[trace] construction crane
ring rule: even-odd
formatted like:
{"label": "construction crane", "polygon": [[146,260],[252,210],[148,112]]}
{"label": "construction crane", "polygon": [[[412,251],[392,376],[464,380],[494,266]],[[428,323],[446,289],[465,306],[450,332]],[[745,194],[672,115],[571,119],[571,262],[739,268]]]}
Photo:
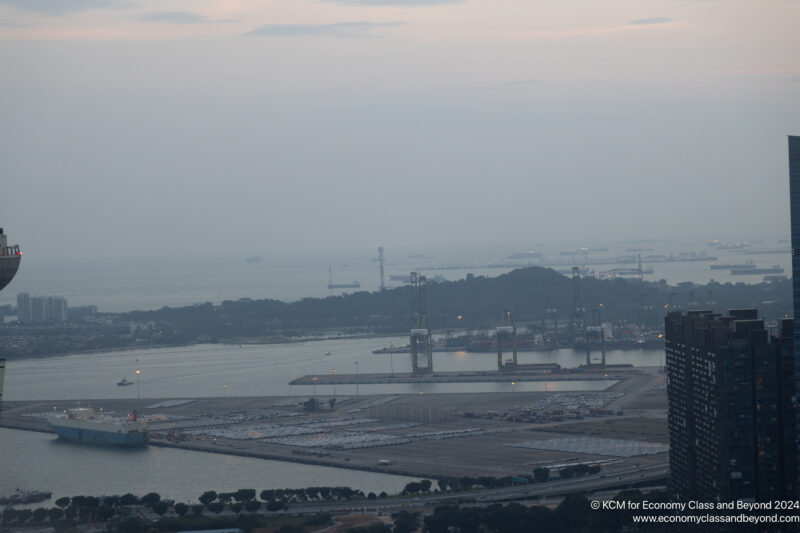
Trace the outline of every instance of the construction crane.
{"label": "construction crane", "polygon": [[582,305],[581,301],[580,282],[580,272],[579,267],[575,266],[572,270],[573,307],[570,320],[570,338],[573,345],[575,344],[578,330],[585,329],[585,309]]}
{"label": "construction crane", "polygon": [[542,342],[547,344],[546,325],[547,320],[552,321],[553,327],[553,336],[550,340],[550,344],[557,344],[558,340],[558,325],[557,310],[555,307],[551,307],[551,300],[549,296],[546,296],[544,302],[544,310],[541,317]]}
{"label": "construction crane", "polygon": [[379,246],[378,249],[378,255],[380,274],[380,291],[386,291],[385,285],[384,270],[385,265],[384,260],[384,246]]}
{"label": "construction crane", "polygon": [[[516,371],[518,363],[517,352],[517,332],[514,320],[510,311],[506,310],[503,315],[503,325],[496,327],[497,354],[498,371]],[[504,338],[511,336],[512,342],[513,358],[508,362],[503,361],[503,350],[502,346]]]}
{"label": "construction crane", "polygon": [[604,370],[606,366],[605,333],[602,318],[602,303],[600,307],[592,310],[592,326],[587,325],[586,332],[587,366],[592,364],[591,361],[591,341],[597,337],[600,342],[601,348],[601,365]]}
{"label": "construction crane", "polygon": [[[412,328],[410,332],[410,341],[412,365],[412,371],[413,375],[429,374],[433,373],[432,350],[432,340],[430,331],[427,324],[427,288],[426,277],[413,272],[410,275],[412,290]],[[425,366],[420,366],[419,358],[421,354],[425,354]]]}

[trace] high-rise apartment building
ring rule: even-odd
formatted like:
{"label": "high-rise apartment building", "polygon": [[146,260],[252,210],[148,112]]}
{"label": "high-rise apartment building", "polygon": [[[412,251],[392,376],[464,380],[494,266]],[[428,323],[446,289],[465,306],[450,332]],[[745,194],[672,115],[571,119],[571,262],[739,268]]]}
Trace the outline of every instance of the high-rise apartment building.
{"label": "high-rise apartment building", "polygon": [[[790,191],[790,213],[792,260],[793,297],[794,333],[794,359],[795,387],[800,392],[800,136],[788,136]],[[798,435],[800,435],[800,410],[797,411],[796,428]],[[800,442],[798,442],[796,456],[800,463]]]}
{"label": "high-rise apartment building", "polygon": [[17,317],[20,322],[45,322],[49,321],[62,322],[68,320],[68,305],[67,301],[64,297],[56,296],[31,296],[27,293],[19,293],[17,297]]}
{"label": "high-rise apartment building", "polygon": [[31,321],[36,322],[43,322],[48,320],[49,312],[48,299],[45,297],[34,296],[30,298],[31,306]]}
{"label": "high-rise apartment building", "polygon": [[48,313],[48,320],[59,322],[65,322],[68,317],[68,308],[67,301],[64,297],[56,296],[47,297]]}
{"label": "high-rise apartment building", "polygon": [[709,311],[672,312],[665,319],[667,387],[669,403],[670,465],[671,489],[680,500],[722,501],[741,500],[767,501],[794,497],[797,485],[794,400],[794,361],[791,318],[780,321],[777,335],[770,335],[754,309],[737,309],[725,316]]}
{"label": "high-rise apartment building", "polygon": [[32,314],[30,294],[26,293],[18,293],[17,298],[17,317],[20,322],[28,322],[32,320]]}

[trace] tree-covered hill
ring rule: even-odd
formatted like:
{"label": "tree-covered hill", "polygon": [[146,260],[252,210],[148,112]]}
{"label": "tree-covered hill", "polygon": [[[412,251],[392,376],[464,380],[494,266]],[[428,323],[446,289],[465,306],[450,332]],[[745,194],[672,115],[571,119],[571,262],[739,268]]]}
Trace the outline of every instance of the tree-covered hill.
{"label": "tree-covered hill", "polygon": [[[324,298],[308,298],[294,302],[244,299],[223,302],[219,307],[209,303],[185,307],[125,313],[119,319],[134,321],[152,321],[171,326],[177,335],[190,339],[201,337],[218,338],[291,334],[322,329],[333,329],[382,333],[406,331],[410,325],[414,292],[410,285],[380,292],[360,292]],[[471,276],[454,282],[429,283],[427,287],[428,323],[431,329],[471,329],[496,325],[505,310],[512,312],[518,325],[539,322],[545,308],[556,309],[560,321],[567,321],[574,306],[573,280],[548,268],[528,267],[495,277]],[[791,313],[791,282],[787,280],[756,284],[711,283],[704,285],[684,283],[672,287],[664,282],[644,282],[636,280],[581,278],[580,283],[581,307],[585,308],[590,321],[602,304],[603,321],[643,323],[656,326],[662,324],[666,309],[707,308],[722,311],[737,307],[757,307],[761,316],[771,320]]]}

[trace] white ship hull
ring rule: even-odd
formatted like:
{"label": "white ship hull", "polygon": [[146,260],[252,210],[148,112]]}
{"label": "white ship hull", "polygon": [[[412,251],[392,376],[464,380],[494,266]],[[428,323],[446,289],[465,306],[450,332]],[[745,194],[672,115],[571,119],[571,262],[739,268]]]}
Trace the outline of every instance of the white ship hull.
{"label": "white ship hull", "polygon": [[51,415],[48,420],[51,427],[61,438],[80,443],[109,445],[116,446],[145,446],[148,440],[148,431],[145,423],[133,420],[122,421],[94,413],[88,409],[78,409],[69,411],[63,415]]}

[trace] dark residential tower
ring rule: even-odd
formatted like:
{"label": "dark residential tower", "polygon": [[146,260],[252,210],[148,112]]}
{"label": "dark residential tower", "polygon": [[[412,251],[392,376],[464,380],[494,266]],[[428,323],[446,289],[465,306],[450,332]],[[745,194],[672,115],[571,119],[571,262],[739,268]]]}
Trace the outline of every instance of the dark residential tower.
{"label": "dark residential tower", "polygon": [[770,335],[755,309],[735,309],[725,316],[709,311],[672,312],[666,318],[666,356],[671,486],[674,495],[681,500],[722,501],[742,500],[765,501],[794,498],[797,488],[794,399],[794,360],[791,318],[780,321],[777,335]]}
{"label": "dark residential tower", "polygon": [[[800,391],[800,136],[788,136],[790,192],[791,241],[792,253],[793,306],[794,325],[794,361],[795,387]],[[800,410],[798,410],[796,423],[795,425],[799,436],[800,434]],[[800,443],[799,441],[796,456],[800,463]]]}

